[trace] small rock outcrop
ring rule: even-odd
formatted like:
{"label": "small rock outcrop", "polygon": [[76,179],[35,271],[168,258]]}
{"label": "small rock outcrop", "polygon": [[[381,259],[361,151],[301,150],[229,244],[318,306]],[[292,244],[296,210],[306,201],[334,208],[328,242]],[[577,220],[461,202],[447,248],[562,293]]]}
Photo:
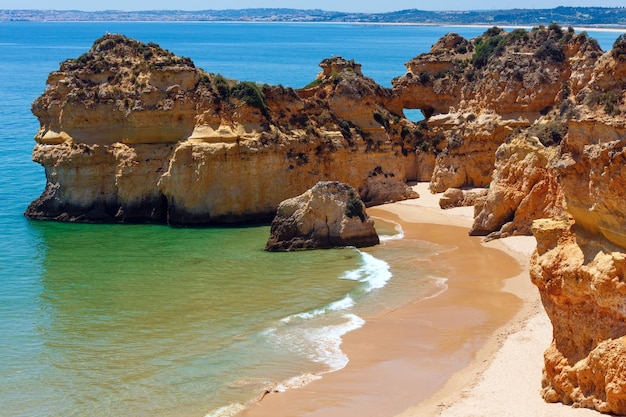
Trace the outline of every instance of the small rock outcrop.
{"label": "small rock outcrop", "polygon": [[355,189],[345,183],[332,182],[320,182],[300,196],[283,201],[279,206],[275,217],[271,225],[270,237],[266,245],[266,251],[289,251],[305,249],[316,249],[349,246],[362,247],[372,246],[379,243],[379,239],[375,229],[373,220],[369,218],[365,210],[365,206],[358,196]]}
{"label": "small rock outcrop", "polygon": [[365,206],[369,207],[382,204],[410,199],[419,198],[419,194],[415,191],[403,181],[395,177],[394,173],[385,173],[378,167],[369,174],[362,189],[358,191],[362,199],[367,202]]}
{"label": "small rock outcrop", "polygon": [[454,188],[450,188],[444,192],[439,202],[440,208],[445,209],[461,207],[475,206],[480,201],[486,197],[488,190],[486,189],[479,189],[465,190]]}

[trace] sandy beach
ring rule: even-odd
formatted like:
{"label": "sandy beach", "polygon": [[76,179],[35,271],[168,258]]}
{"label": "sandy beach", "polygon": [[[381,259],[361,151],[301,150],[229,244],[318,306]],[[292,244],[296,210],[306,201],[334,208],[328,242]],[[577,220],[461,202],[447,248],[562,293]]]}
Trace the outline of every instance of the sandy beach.
{"label": "sandy beach", "polygon": [[414,186],[422,198],[367,209],[370,216],[401,224],[407,241],[418,239],[456,248],[437,254],[435,261],[447,267],[447,289],[437,296],[411,302],[373,317],[365,317],[366,323],[362,328],[345,336],[341,347],[351,360],[346,367],[300,388],[269,394],[238,416],[254,417],[261,416],[374,416],[381,417],[464,416],[600,416],[596,411],[576,409],[559,404],[546,404],[540,397],[543,351],[551,341],[551,325],[540,303],[538,291],[530,282],[528,275],[528,259],[536,244],[533,237],[516,237],[484,243],[482,238],[467,236],[474,208],[438,209],[439,195],[431,195],[425,183]]}

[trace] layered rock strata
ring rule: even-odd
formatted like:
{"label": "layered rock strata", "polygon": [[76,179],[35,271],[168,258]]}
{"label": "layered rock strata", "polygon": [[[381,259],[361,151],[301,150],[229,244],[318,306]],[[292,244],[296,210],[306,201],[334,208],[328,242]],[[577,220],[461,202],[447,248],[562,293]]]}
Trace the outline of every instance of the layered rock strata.
{"label": "layered rock strata", "polygon": [[[407,74],[394,80],[394,94],[390,105],[395,108],[420,108],[427,117],[428,132],[435,156],[430,188],[434,192],[443,192],[449,188],[485,187],[490,184],[496,160],[496,151],[514,131],[530,127],[572,95],[577,95],[589,80],[596,60],[602,51],[595,41],[582,34],[575,34],[573,29],[564,30],[556,24],[527,31],[522,29],[506,32],[498,28],[491,28],[475,39],[467,40],[455,34],[447,35],[434,45],[428,53],[422,54],[407,63]],[[417,154],[430,153],[431,149],[421,148]]]}
{"label": "layered rock strata", "polygon": [[284,201],[278,206],[277,213],[271,224],[270,236],[265,249],[269,251],[288,251],[306,249],[316,249],[349,246],[362,247],[373,246],[380,242],[374,226],[374,222],[366,213],[365,206],[358,196],[357,192],[349,185],[337,182],[320,182],[301,195]]}
{"label": "layered rock strata", "polygon": [[[508,33],[494,27],[476,39],[468,40],[451,33],[431,47],[431,51],[407,62],[407,73],[393,81],[394,89],[385,89],[363,75],[360,64],[338,57],[321,61],[322,71],[309,87],[298,90],[239,82],[197,69],[189,59],[180,58],[154,44],[143,44],[119,35],[107,35],[95,42],[92,49],[78,58],[65,61],[48,79],[49,88],[32,106],[41,124],[33,156],[46,169],[47,185],[43,195],[26,210],[29,217],[84,221],[143,221],[176,224],[200,224],[268,220],[281,200],[300,194],[320,180],[339,180],[355,187],[367,205],[416,197],[404,184],[409,180],[430,181],[433,193],[453,187],[486,186],[492,181],[497,149],[514,130],[531,126],[545,110],[558,104],[568,92],[576,95],[589,77],[590,62],[599,49],[589,38],[551,26],[529,31],[518,30]],[[402,117],[405,108],[420,108],[428,119],[416,124]]]}
{"label": "layered rock strata", "polygon": [[394,201],[415,196],[409,191],[390,190],[376,185],[377,181],[404,183],[416,179],[416,149],[422,128],[392,112],[385,105],[391,93],[363,75],[359,64],[339,58],[323,60],[321,73],[310,87],[299,91],[282,87],[260,86],[247,82],[238,82],[197,69],[190,60],[176,56],[154,44],[143,44],[119,35],[107,35],[95,42],[90,51],[76,59],[63,62],[59,70],[49,74],[47,91],[33,103],[33,112],[42,123],[32,157],[45,167],[47,184],[42,196],[28,207],[26,215],[33,218],[81,221],[156,222],[182,225],[269,220],[280,202],[303,192],[321,180],[336,180],[348,183],[379,201]]}
{"label": "layered rock strata", "polygon": [[548,401],[595,409],[602,412],[626,416],[626,272],[626,208],[623,197],[626,186],[625,162],[626,124],[624,100],[626,87],[623,76],[626,72],[626,42],[621,43],[601,57],[587,84],[576,99],[579,104],[576,115],[568,121],[568,132],[562,142],[556,159],[549,164],[555,174],[565,200],[568,217],[536,221],[532,227],[539,246],[531,261],[531,278],[540,291],[543,303],[554,327],[554,340],[545,353],[545,366],[543,396]]}
{"label": "layered rock strata", "polygon": [[557,147],[545,147],[538,138],[525,133],[514,137],[511,141],[500,146],[497,151],[495,168],[491,185],[485,197],[476,202],[475,209],[475,219],[469,234],[481,236],[486,235],[490,238],[496,238],[514,235],[527,235],[531,233],[532,221],[542,218],[558,218],[564,214],[563,197],[560,187],[553,172],[549,167],[550,162],[555,160],[558,151]]}

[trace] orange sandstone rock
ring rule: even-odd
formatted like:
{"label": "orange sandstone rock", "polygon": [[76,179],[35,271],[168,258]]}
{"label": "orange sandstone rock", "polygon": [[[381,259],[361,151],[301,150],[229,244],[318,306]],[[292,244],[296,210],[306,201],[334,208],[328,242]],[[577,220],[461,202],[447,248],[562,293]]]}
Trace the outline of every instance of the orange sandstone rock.
{"label": "orange sandstone rock", "polygon": [[416,179],[418,170],[416,150],[423,127],[394,114],[386,105],[390,91],[379,86],[361,73],[359,64],[339,58],[322,61],[323,71],[312,87],[298,91],[289,88],[261,86],[205,73],[187,59],[177,57],[153,44],[143,44],[120,35],[106,35],[96,41],[90,51],[77,59],[65,61],[48,79],[49,87],[33,104],[33,113],[41,120],[33,159],[46,167],[47,185],[43,195],[31,204],[26,213],[33,218],[81,221],[144,221],[174,224],[202,224],[266,220],[271,218],[280,202],[303,192],[321,180],[338,180],[349,184],[377,201],[393,201],[413,195],[382,187],[373,193],[376,183],[366,180],[372,172],[380,171],[400,184]]}
{"label": "orange sandstone rock", "polygon": [[546,147],[535,137],[530,137],[524,134],[516,137],[510,142],[500,146],[497,152],[494,176],[485,199],[476,206],[476,214],[470,233],[472,235],[491,235],[491,237],[503,237],[513,235],[530,235],[532,221],[542,218],[557,218],[564,215],[563,196],[556,178],[548,165],[557,157],[557,149],[553,147]]}
{"label": "orange sandstone rock", "polygon": [[370,219],[365,210],[365,206],[358,196],[357,192],[349,185],[337,182],[320,182],[301,195],[284,201],[278,207],[277,212],[271,226],[270,237],[266,245],[266,251],[287,251],[303,249],[313,249],[346,246],[366,247],[375,245],[380,242],[374,226],[374,221]]}

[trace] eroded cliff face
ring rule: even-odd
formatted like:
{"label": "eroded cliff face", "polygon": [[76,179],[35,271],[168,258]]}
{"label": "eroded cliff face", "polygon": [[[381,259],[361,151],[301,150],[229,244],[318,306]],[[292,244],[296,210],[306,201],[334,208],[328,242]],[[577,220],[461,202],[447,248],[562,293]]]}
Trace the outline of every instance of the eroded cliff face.
{"label": "eroded cliff face", "polygon": [[591,76],[594,64],[601,51],[596,42],[571,30],[564,30],[556,25],[526,31],[521,29],[508,32],[493,27],[479,37],[468,41],[454,33],[444,37],[432,47],[430,52],[417,57],[407,63],[407,74],[394,80],[394,94],[389,105],[393,108],[419,108],[428,116],[427,123],[431,140],[436,150],[431,185],[432,192],[442,192],[449,188],[457,188],[469,186],[484,187],[490,184],[495,164],[496,151],[507,139],[513,131],[530,127],[569,97],[579,93]]}
{"label": "eroded cliff face", "polygon": [[[178,57],[154,44],[143,44],[119,35],[106,35],[95,42],[91,50],[77,59],[65,61],[48,79],[49,88],[33,103],[33,112],[41,122],[32,158],[45,167],[47,182],[45,193],[27,209],[27,217],[79,221],[165,222],[171,224],[203,224],[227,222],[259,221],[271,218],[280,202],[303,192],[321,180],[335,180],[348,183],[367,196],[377,180],[401,184],[416,179],[417,148],[422,128],[390,110],[386,105],[391,93],[363,75],[359,64],[339,58],[322,61],[323,70],[310,88],[297,91],[289,88],[265,86],[231,80],[196,69],[190,60]],[[406,187],[396,188],[390,194],[376,197],[386,201],[414,197]]]}
{"label": "eroded cliff face", "polygon": [[541,140],[526,131],[515,136],[508,142],[501,145],[495,155],[496,162],[491,185],[484,199],[476,204],[474,222],[469,234],[478,236],[487,235],[489,239],[518,235],[530,235],[533,220],[544,218],[559,218],[565,213],[561,188],[549,166],[556,158],[558,153],[558,147],[542,145]]}
{"label": "eroded cliff face", "polygon": [[625,78],[613,78],[613,74],[625,74],[626,62],[619,49],[626,49],[623,43],[601,57],[587,84],[576,97],[579,104],[576,113],[568,122],[569,129],[559,148],[557,158],[549,164],[563,193],[568,215],[558,219],[536,221],[532,227],[539,246],[531,261],[531,278],[540,291],[543,303],[554,327],[554,340],[545,354],[544,399],[621,415],[626,415],[626,223],[626,206],[622,203],[626,185],[625,162],[626,119],[624,115]]}
{"label": "eroded cliff face", "polygon": [[[547,400],[626,416],[626,206],[622,203],[626,183],[624,142],[626,138],[626,38],[620,38],[612,50],[604,54],[593,40],[552,25],[548,28],[504,33],[494,28],[487,31],[482,37],[468,42],[454,35],[442,39],[431,51],[407,64],[409,72],[394,82],[395,99],[405,108],[421,108],[429,117],[426,122],[436,155],[431,183],[432,191],[443,191],[449,187],[489,184],[487,195],[476,204],[476,217],[471,233],[492,238],[533,232],[539,246],[531,261],[531,279],[538,288],[554,329],[554,341],[546,352],[543,396]],[[462,59],[473,49],[470,62]]]}
{"label": "eroded cliff face", "polygon": [[[359,64],[339,57],[321,61],[322,70],[310,87],[299,90],[235,81],[197,69],[189,59],[178,57],[154,44],[143,44],[119,35],[107,35],[96,41],[90,51],[76,59],[65,61],[48,79],[49,88],[32,106],[41,123],[33,158],[45,167],[48,183],[43,195],[26,211],[29,217],[87,221],[150,221],[177,224],[197,224],[263,220],[270,217],[280,201],[302,193],[320,180],[337,180],[355,186],[367,205],[416,197],[403,185],[409,180],[430,181],[433,193],[468,186],[485,187],[492,182],[497,150],[514,131],[536,124],[545,112],[585,89],[600,48],[586,37],[554,26],[528,31],[518,30],[508,33],[494,27],[472,41],[453,34],[444,37],[430,50],[407,63],[407,74],[394,80],[394,89],[385,89],[363,74]],[[416,124],[403,117],[404,108],[420,108],[428,118]],[[494,232],[498,228],[492,224],[475,230]],[[528,233],[527,223],[519,231]]]}

